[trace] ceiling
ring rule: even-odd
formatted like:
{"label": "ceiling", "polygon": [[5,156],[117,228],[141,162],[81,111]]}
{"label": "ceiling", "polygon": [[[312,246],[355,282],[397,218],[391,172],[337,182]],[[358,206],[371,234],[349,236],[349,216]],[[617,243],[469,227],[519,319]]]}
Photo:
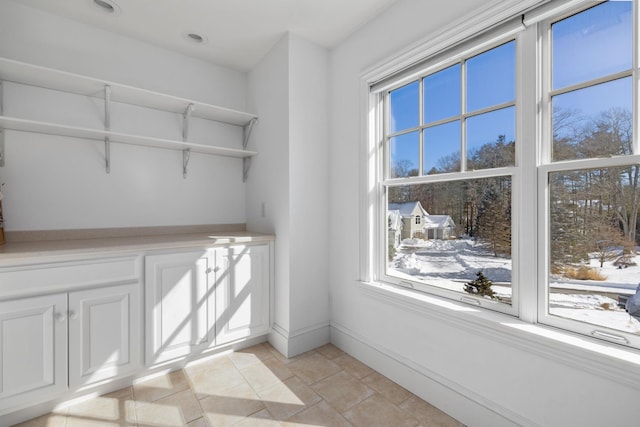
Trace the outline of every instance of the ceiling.
{"label": "ceiling", "polygon": [[[13,0],[18,2],[100,28],[157,45],[211,62],[240,70],[250,70],[287,31],[291,32],[327,48],[334,47],[361,26],[398,0]],[[109,3],[116,13],[110,13],[95,3]],[[201,35],[204,40],[201,44],[194,41],[190,33]]]}

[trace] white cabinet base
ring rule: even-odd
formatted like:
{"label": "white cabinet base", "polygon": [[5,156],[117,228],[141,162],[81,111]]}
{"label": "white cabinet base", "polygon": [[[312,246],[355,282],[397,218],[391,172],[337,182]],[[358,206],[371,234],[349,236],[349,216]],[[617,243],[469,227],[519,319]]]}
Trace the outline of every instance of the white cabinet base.
{"label": "white cabinet base", "polygon": [[78,291],[69,294],[69,385],[73,387],[135,372],[140,366],[141,315],[140,310],[140,287],[138,283]]}
{"label": "white cabinet base", "polygon": [[4,410],[20,403],[67,390],[67,325],[66,321],[67,303],[67,294],[55,294],[47,296],[27,298],[13,301],[0,302],[0,410]]}
{"label": "white cabinet base", "polygon": [[268,332],[270,328],[269,315],[270,301],[269,282],[269,266],[270,254],[268,245],[257,245],[253,246],[235,246],[215,249],[216,269],[216,319],[215,323],[216,341],[218,345]]}
{"label": "white cabinet base", "polygon": [[207,300],[209,295],[208,276],[210,272],[208,250],[201,251],[171,254],[151,255],[145,258],[145,276],[146,352],[145,363],[149,366],[187,355],[207,345],[208,337],[208,315]]}

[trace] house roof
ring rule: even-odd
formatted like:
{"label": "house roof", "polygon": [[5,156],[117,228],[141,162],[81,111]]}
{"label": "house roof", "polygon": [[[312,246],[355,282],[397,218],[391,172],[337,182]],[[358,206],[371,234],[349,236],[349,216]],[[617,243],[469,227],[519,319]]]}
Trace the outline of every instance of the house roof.
{"label": "house roof", "polygon": [[419,201],[412,201],[414,202],[398,203],[389,203],[388,207],[388,211],[397,210],[399,211],[402,217],[408,217],[420,214],[424,216],[429,213],[424,209]]}
{"label": "house roof", "polygon": [[424,228],[442,228],[455,227],[455,223],[449,215],[427,215],[425,218]]}

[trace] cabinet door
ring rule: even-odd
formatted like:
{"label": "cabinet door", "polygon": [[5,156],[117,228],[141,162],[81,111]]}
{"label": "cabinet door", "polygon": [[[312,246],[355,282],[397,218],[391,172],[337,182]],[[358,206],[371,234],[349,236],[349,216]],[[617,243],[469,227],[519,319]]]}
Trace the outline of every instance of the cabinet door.
{"label": "cabinet door", "polygon": [[140,283],[112,286],[73,292],[69,294],[69,382],[72,387],[134,372],[140,366],[141,328]]}
{"label": "cabinet door", "polygon": [[216,311],[216,345],[268,332],[270,326],[269,321],[270,296],[269,289],[269,257],[270,253],[268,245],[257,245],[253,246],[237,246],[215,249],[216,267],[215,303]]}
{"label": "cabinet door", "polygon": [[56,294],[48,296],[36,297],[0,302],[0,409],[6,409],[16,404],[25,402],[67,389],[67,294]]}
{"label": "cabinet door", "polygon": [[209,259],[206,251],[156,255],[146,256],[145,263],[146,362],[148,366],[167,360],[187,355],[198,349],[207,345],[208,336],[207,329],[208,322],[207,311]]}

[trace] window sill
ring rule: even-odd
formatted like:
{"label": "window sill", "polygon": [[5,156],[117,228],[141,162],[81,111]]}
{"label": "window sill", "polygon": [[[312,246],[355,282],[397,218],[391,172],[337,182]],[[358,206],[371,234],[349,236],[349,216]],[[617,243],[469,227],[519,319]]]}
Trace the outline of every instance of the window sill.
{"label": "window sill", "polygon": [[414,312],[429,319],[444,322],[457,328],[483,335],[488,338],[545,358],[594,374],[633,388],[640,391],[640,351],[562,330],[538,324],[528,323],[511,316],[477,308],[473,306],[445,299],[389,284],[377,282],[360,282],[360,288],[365,294]]}

